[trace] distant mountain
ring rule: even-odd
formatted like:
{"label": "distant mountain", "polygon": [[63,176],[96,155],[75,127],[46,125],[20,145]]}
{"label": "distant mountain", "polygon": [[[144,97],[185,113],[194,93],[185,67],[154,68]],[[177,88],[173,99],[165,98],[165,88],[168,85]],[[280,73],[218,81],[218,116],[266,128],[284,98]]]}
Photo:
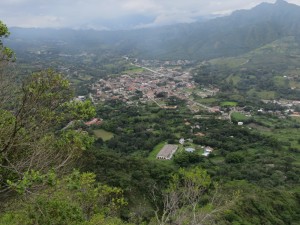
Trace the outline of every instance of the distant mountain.
{"label": "distant mountain", "polygon": [[46,40],[48,45],[54,42],[63,42],[66,48],[84,49],[94,51],[99,51],[102,49],[109,49],[120,54],[128,54],[144,58],[169,59],[186,59],[203,60],[221,57],[235,56],[243,54],[285,37],[294,37],[296,43],[300,43],[300,7],[296,5],[288,3],[282,0],[278,0],[275,4],[263,3],[249,10],[240,10],[235,12],[228,16],[214,19],[204,22],[198,22],[190,24],[179,24],[157,28],[153,28],[125,31],[64,30],[34,29],[25,29],[15,28],[11,29],[12,36],[9,43],[19,49],[25,43],[30,46],[33,42],[44,44]]}
{"label": "distant mountain", "polygon": [[[263,3],[250,10],[243,10],[237,11],[228,16],[219,18],[203,23],[196,23],[188,25],[176,26],[168,27],[164,30],[160,30],[159,40],[156,45],[151,46],[152,51],[146,48],[143,49],[144,51],[143,55],[149,55],[149,57],[158,55],[167,58],[171,56],[179,58],[204,59],[226,56],[234,56],[245,53],[264,45],[287,36],[295,36],[298,42],[300,35],[300,7],[296,5],[290,4],[284,1],[277,1],[275,4]],[[146,38],[143,43],[154,43]],[[142,48],[142,45],[138,47]]]}

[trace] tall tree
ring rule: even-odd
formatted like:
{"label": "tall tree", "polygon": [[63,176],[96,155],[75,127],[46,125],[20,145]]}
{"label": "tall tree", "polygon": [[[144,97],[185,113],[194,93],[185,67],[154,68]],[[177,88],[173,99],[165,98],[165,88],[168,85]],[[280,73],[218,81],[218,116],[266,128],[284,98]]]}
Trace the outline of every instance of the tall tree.
{"label": "tall tree", "polygon": [[[6,91],[1,93],[0,106],[0,195],[14,188],[19,191],[28,191],[27,187],[30,187],[38,174],[45,174],[52,170],[58,172],[64,170],[74,159],[78,158],[83,150],[91,145],[94,140],[86,132],[67,129],[60,130],[71,120],[88,119],[95,116],[95,110],[90,102],[76,102],[72,101],[73,92],[68,81],[61,75],[51,70],[42,71],[31,75],[19,87],[17,92],[10,86],[5,86],[7,80],[9,84],[15,81],[9,80],[5,68],[8,62],[13,59],[13,54],[11,50],[3,46],[2,40],[0,43],[0,86]],[[7,27],[0,21],[0,40],[9,35]],[[13,95],[13,101],[9,105],[7,101]]]}

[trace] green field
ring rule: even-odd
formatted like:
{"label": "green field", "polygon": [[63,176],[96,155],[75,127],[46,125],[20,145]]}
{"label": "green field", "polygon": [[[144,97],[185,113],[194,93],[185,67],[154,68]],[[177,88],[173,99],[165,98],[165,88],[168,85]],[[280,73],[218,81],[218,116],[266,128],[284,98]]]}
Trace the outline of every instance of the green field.
{"label": "green field", "polygon": [[257,92],[257,96],[261,99],[275,99],[276,92],[274,91],[260,91],[262,92]]}
{"label": "green field", "polygon": [[233,112],[231,115],[232,120],[237,121],[243,122],[244,121],[248,121],[246,120],[250,119],[243,114],[238,112]]}
{"label": "green field", "polygon": [[102,129],[98,129],[93,131],[95,136],[98,138],[102,138],[104,142],[105,141],[110,140],[112,137],[113,139],[114,134],[110,132],[106,131]]}
{"label": "green field", "polygon": [[231,75],[227,78],[226,79],[227,82],[231,82],[231,80],[233,84],[236,85],[241,81],[241,77],[237,75]]}
{"label": "green field", "polygon": [[200,97],[196,99],[196,101],[202,104],[204,104],[213,105],[218,103],[218,100],[215,98],[214,97],[202,98],[201,99]]}
{"label": "green field", "polygon": [[122,72],[124,73],[129,74],[140,73],[141,73],[145,70],[143,68],[137,67],[133,67],[125,71]]}
{"label": "green field", "polygon": [[222,102],[221,105],[221,106],[225,107],[223,106],[227,107],[226,106],[230,107],[234,107],[237,106],[237,102],[225,101],[226,102]]}

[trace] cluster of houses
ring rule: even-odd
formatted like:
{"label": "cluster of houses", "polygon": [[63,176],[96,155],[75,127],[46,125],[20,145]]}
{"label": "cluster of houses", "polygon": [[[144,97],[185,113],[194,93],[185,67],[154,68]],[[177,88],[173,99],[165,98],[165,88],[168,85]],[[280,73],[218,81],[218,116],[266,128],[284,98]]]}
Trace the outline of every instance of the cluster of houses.
{"label": "cluster of houses", "polygon": [[190,97],[191,93],[186,91],[186,89],[194,89],[196,84],[192,80],[192,76],[187,72],[181,72],[176,69],[161,67],[155,71],[150,69],[135,73],[130,75],[126,74],[116,77],[111,77],[107,79],[101,79],[97,82],[92,84],[90,88],[92,93],[92,96],[95,101],[104,101],[110,99],[119,99],[129,104],[132,104],[132,101],[138,101],[143,102],[152,101],[156,98],[159,93],[164,93],[168,96],[174,96],[178,98],[186,100]]}
{"label": "cluster of houses", "polygon": [[101,79],[96,83],[92,84],[90,88],[93,94],[93,98],[97,101],[104,101],[110,99],[119,99],[125,102],[129,103],[132,99],[144,102],[155,99],[159,93],[164,93],[168,96],[166,97],[173,96],[177,97],[181,99],[187,99],[191,95],[184,90],[187,88],[191,89],[195,88],[195,83],[191,80],[191,76],[187,73],[182,74],[175,71],[165,69],[157,74],[153,74],[149,72],[142,72],[142,74],[127,75],[123,75],[119,77],[115,77],[109,78],[105,80]]}

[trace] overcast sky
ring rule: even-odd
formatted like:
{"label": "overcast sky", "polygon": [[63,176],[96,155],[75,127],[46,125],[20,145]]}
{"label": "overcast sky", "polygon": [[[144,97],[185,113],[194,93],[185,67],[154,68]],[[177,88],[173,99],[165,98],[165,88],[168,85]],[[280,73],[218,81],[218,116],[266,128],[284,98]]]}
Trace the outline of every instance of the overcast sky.
{"label": "overcast sky", "polygon": [[[180,22],[194,22],[202,16],[206,16],[212,14],[227,14],[238,9],[247,9],[255,6],[262,2],[274,3],[276,0],[188,0],[0,0],[0,19],[9,26],[28,27],[52,27],[59,28],[63,27],[78,28],[110,29],[142,27],[172,24]],[[300,0],[288,0],[286,1],[300,5]]]}

